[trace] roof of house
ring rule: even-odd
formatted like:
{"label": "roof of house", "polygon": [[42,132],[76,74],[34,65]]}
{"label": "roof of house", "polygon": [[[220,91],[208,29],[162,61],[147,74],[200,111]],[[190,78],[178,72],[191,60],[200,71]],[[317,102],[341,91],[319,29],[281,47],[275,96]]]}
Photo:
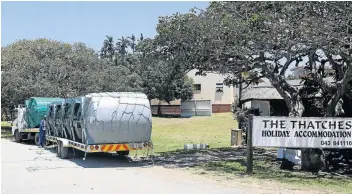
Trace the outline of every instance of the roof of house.
{"label": "roof of house", "polygon": [[[255,85],[246,89],[242,91],[241,101],[246,101],[254,99],[259,100],[266,100],[283,99],[279,93],[277,92],[276,88],[273,87],[270,82],[263,82],[256,85]],[[297,80],[287,80],[288,84],[292,86],[300,87],[301,85],[301,80],[299,79]],[[333,78],[331,77],[327,77],[329,78],[325,78],[325,80],[331,83],[334,82]]]}

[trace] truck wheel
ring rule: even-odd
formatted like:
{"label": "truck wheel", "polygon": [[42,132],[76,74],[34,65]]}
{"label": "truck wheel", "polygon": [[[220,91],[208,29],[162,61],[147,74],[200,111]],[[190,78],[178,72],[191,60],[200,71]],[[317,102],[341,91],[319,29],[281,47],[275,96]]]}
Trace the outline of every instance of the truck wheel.
{"label": "truck wheel", "polygon": [[35,145],[39,146],[40,136],[39,138],[39,133],[35,133],[34,142],[35,140]]}
{"label": "truck wheel", "polygon": [[18,130],[15,130],[14,137],[15,135],[15,142],[20,143],[22,141],[22,137]]}
{"label": "truck wheel", "polygon": [[124,158],[129,155],[129,150],[125,151],[118,151],[117,153],[119,157],[120,158]]}
{"label": "truck wheel", "polygon": [[69,148],[68,147],[64,147],[61,142],[61,157],[59,158],[63,159],[67,159],[68,157],[69,152]]}

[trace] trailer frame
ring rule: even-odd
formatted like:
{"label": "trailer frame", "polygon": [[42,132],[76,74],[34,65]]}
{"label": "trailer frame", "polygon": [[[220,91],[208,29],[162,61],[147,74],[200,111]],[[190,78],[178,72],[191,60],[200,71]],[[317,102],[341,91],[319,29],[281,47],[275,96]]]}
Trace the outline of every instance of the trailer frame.
{"label": "trailer frame", "polygon": [[47,135],[45,140],[53,143],[57,145],[57,153],[60,158],[65,159],[68,157],[68,148],[71,148],[79,150],[85,153],[83,160],[85,160],[88,153],[120,153],[123,155],[128,155],[129,151],[144,150],[153,150],[153,145],[152,141],[145,142],[127,143],[120,143],[114,144],[116,143],[98,144],[86,144],[63,138],[53,136],[49,136]]}

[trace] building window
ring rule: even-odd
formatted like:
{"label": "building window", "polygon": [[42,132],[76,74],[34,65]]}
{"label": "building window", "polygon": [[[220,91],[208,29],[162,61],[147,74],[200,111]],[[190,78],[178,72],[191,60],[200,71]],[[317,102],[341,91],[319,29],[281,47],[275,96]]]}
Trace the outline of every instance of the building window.
{"label": "building window", "polygon": [[223,83],[216,83],[216,92],[223,92]]}
{"label": "building window", "polygon": [[201,91],[201,84],[194,84],[194,90],[199,91]]}

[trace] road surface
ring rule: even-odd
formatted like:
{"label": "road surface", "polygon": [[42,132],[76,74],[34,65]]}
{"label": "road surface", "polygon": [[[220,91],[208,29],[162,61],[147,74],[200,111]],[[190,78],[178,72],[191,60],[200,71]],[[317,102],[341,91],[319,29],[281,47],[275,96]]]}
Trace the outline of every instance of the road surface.
{"label": "road surface", "polygon": [[1,194],[88,194],[92,193],[101,194],[114,194],[118,193],[127,194],[146,194],[150,193],[157,194],[181,194],[220,194],[249,193],[243,189],[226,187],[206,180],[198,178],[180,170],[170,169],[149,165],[143,165],[139,162],[131,162],[106,155],[88,156],[84,162],[78,152],[75,159],[59,159],[53,149],[45,149],[32,145],[16,143],[6,139],[1,139]]}

